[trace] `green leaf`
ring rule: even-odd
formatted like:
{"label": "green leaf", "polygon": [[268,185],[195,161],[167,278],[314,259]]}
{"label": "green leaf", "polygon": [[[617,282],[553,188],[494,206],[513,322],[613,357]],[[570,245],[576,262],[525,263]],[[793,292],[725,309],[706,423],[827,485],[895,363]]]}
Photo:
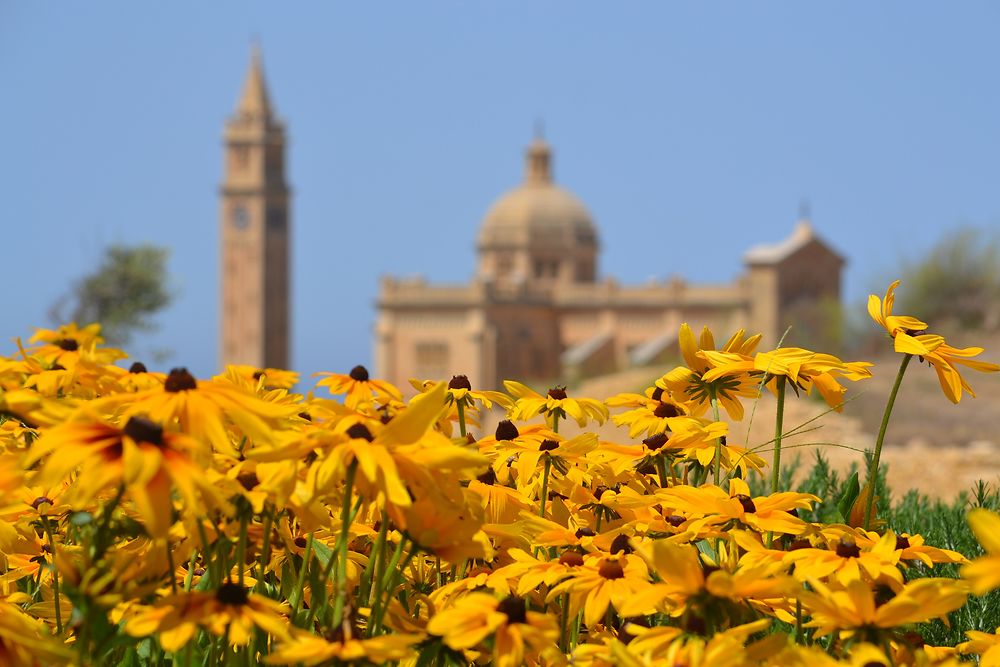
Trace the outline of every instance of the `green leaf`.
{"label": "green leaf", "polygon": [[856,470],[846,483],[842,494],[837,505],[838,510],[845,523],[849,520],[850,514],[855,502],[859,495],[860,489],[858,473]]}

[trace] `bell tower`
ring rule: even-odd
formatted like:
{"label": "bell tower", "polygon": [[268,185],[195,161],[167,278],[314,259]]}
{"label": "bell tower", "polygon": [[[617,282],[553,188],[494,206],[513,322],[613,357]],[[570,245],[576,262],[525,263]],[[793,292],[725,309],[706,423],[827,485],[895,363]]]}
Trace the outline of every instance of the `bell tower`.
{"label": "bell tower", "polygon": [[290,191],[285,179],[285,128],[273,113],[265,83],[259,48],[255,44],[242,95],[234,114],[226,121],[224,133],[224,176],[220,191],[221,287],[221,325],[220,364],[244,364],[259,367],[287,368],[289,360],[289,216]]}

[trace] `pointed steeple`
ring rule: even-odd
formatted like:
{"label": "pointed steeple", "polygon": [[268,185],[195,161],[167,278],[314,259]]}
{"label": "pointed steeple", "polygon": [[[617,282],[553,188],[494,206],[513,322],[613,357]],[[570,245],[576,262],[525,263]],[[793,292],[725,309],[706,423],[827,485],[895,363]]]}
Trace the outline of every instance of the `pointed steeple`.
{"label": "pointed steeple", "polygon": [[250,66],[245,83],[242,96],[237,107],[237,116],[266,119],[271,117],[272,112],[265,82],[261,58],[261,52],[258,42],[253,42]]}

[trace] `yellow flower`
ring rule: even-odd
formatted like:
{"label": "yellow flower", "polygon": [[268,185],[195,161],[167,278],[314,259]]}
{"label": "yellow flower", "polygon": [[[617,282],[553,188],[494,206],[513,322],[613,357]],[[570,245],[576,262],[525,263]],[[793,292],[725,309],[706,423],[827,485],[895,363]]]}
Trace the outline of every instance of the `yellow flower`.
{"label": "yellow flower", "polygon": [[555,599],[563,593],[569,593],[571,618],[583,608],[585,625],[592,627],[604,617],[609,605],[620,611],[639,593],[651,586],[647,567],[641,558],[634,554],[620,554],[613,556],[591,554],[586,556],[584,565],[574,570],[568,578],[551,589],[547,597],[548,602]]}
{"label": "yellow flower", "polygon": [[438,611],[430,620],[427,626],[428,633],[442,637],[445,644],[454,650],[468,650],[479,646],[489,637],[493,636],[492,664],[502,667],[516,667],[535,662],[537,657],[542,651],[555,644],[558,634],[555,618],[545,614],[526,610],[526,604],[522,598],[511,596],[501,600],[488,593],[472,593],[458,599],[451,607]]}
{"label": "yellow flower", "polygon": [[509,410],[509,417],[514,420],[527,420],[539,414],[545,415],[546,423],[555,430],[559,418],[571,417],[582,428],[590,421],[595,421],[602,425],[607,419],[609,414],[607,408],[602,402],[587,398],[569,398],[565,387],[559,386],[550,389],[546,396],[542,396],[525,385],[515,381],[505,380],[504,385],[508,392],[517,399]]}
{"label": "yellow flower", "polygon": [[345,394],[344,402],[348,407],[355,408],[364,403],[371,403],[377,398],[380,403],[386,403],[392,400],[401,401],[402,396],[399,390],[389,382],[371,378],[367,369],[361,365],[353,367],[349,374],[320,373],[316,374],[329,376],[317,382],[317,386],[327,387],[332,394]]}
{"label": "yellow flower", "polygon": [[981,557],[964,566],[961,571],[962,576],[970,582],[973,594],[978,596],[1000,587],[1000,516],[985,509],[978,508],[971,511],[968,516],[968,522],[987,555]]}
{"label": "yellow flower", "polygon": [[264,659],[265,664],[289,665],[293,664],[311,666],[326,664],[355,663],[364,664],[381,664],[404,659],[413,653],[412,647],[423,639],[423,635],[408,633],[397,633],[365,639],[360,637],[344,636],[343,631],[336,632],[330,640],[304,631],[296,631],[291,641],[284,642]]}
{"label": "yellow flower", "polygon": [[860,579],[854,579],[837,588],[830,587],[815,578],[809,581],[812,591],[801,591],[798,596],[813,618],[805,626],[818,628],[817,635],[822,636],[840,630],[866,630],[877,635],[879,630],[889,630],[900,626],[945,616],[965,603],[968,594],[962,582],[941,578],[926,578],[907,583],[892,599],[880,604],[870,586]]}
{"label": "yellow flower", "polygon": [[923,359],[933,366],[938,377],[941,388],[946,397],[953,403],[959,403],[964,392],[975,398],[975,393],[961,375],[956,365],[963,366],[982,372],[995,372],[1000,371],[1000,365],[970,359],[984,352],[982,347],[970,347],[962,349],[954,348],[946,343],[942,343],[922,356]]}
{"label": "yellow flower", "polygon": [[894,350],[900,353],[914,355],[932,365],[938,377],[943,393],[952,403],[959,403],[964,392],[976,397],[956,366],[964,366],[980,372],[998,372],[1000,368],[997,364],[972,360],[984,351],[980,347],[972,347],[961,349],[948,345],[942,336],[924,333],[928,325],[922,321],[912,317],[892,315],[894,292],[900,281],[890,284],[883,301],[875,295],[869,295],[868,310],[873,320],[885,328],[894,341]]}
{"label": "yellow flower", "polygon": [[873,364],[866,362],[844,362],[834,356],[792,347],[783,347],[767,352],[759,352],[752,358],[734,353],[706,351],[701,353],[713,368],[703,374],[703,381],[712,382],[727,376],[753,375],[762,376],[768,380],[767,385],[773,392],[776,377],[785,377],[795,388],[803,390],[808,396],[814,385],[828,405],[840,411],[842,407],[842,398],[846,390],[837,380],[841,377],[854,381],[871,377],[871,372],[866,369]]}
{"label": "yellow flower", "polygon": [[[733,420],[742,420],[743,408],[739,397],[753,397],[756,392],[756,383],[747,375],[727,375],[708,382],[703,375],[712,368],[702,353],[715,350],[714,338],[708,327],[704,327],[697,342],[689,325],[685,322],[680,328],[678,340],[681,352],[687,365],[675,368],[657,380],[655,386],[670,392],[673,398],[687,403],[693,416],[699,416],[709,408],[713,394]],[[720,351],[745,356],[752,354],[761,339],[760,335],[745,337],[745,331],[741,329],[732,335]]]}
{"label": "yellow flower", "polygon": [[791,551],[785,557],[785,564],[795,564],[794,576],[801,581],[824,580],[834,579],[845,586],[854,581],[862,581],[872,583],[882,579],[897,588],[903,586],[903,577],[897,566],[901,553],[896,548],[896,535],[888,530],[878,542],[868,549],[860,548],[852,534],[844,534],[835,546],[831,543],[831,549],[806,548]]}
{"label": "yellow flower", "polygon": [[975,654],[980,656],[980,667],[1000,667],[1000,627],[992,634],[976,631],[965,631],[969,641],[960,644],[956,647],[961,654]]}
{"label": "yellow flower", "polygon": [[88,410],[99,412],[125,406],[123,418],[139,415],[147,416],[154,421],[169,426],[176,421],[184,432],[224,454],[235,457],[239,454],[234,447],[230,429],[235,430],[237,437],[246,436],[256,443],[269,443],[275,438],[275,432],[287,426],[287,421],[299,412],[300,408],[294,405],[269,402],[243,391],[229,383],[196,380],[185,368],[174,368],[169,373],[162,388],[155,388],[131,394],[119,394],[98,399],[88,404]]}
{"label": "yellow flower", "polygon": [[132,416],[121,429],[101,420],[71,421],[49,429],[34,443],[27,461],[29,465],[45,457],[45,463],[32,481],[35,485],[49,486],[61,483],[75,470],[79,471],[72,483],[71,504],[87,506],[102,490],[124,486],[147,530],[155,537],[164,537],[173,521],[172,489],[176,488],[180,494],[187,512],[200,514],[228,508],[228,504],[206,477],[204,469],[193,460],[191,453],[199,447],[189,436],[164,430],[161,425],[142,416]]}
{"label": "yellow flower", "polygon": [[[912,316],[892,314],[894,303],[894,293],[901,281],[896,280],[889,286],[883,300],[873,294],[868,296],[868,312],[872,319],[886,330],[890,337],[894,338],[894,348],[896,352],[920,355],[926,354],[944,340],[939,336],[923,336],[924,332],[928,327],[926,323]],[[922,340],[916,337],[922,335]]]}
{"label": "yellow flower", "polygon": [[138,607],[128,618],[124,631],[135,638],[156,634],[164,650],[176,652],[188,643],[200,627],[217,636],[224,637],[230,646],[247,646],[256,627],[276,639],[290,641],[290,626],[284,614],[288,612],[288,605],[250,592],[233,582],[225,582],[214,592],[191,591],[165,596],[150,607]]}
{"label": "yellow flower", "polygon": [[0,602],[0,663],[10,667],[36,667],[43,664],[70,664],[72,660],[72,653],[69,647],[58,639],[50,635],[42,622],[21,611],[16,604],[30,601],[30,597],[24,594],[15,594],[6,600]]}

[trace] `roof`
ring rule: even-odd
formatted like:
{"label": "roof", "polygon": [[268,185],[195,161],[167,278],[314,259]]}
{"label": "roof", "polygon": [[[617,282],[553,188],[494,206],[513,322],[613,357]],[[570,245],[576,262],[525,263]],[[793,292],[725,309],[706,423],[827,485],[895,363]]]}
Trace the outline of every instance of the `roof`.
{"label": "roof", "polygon": [[815,241],[823,245],[829,252],[840,257],[827,243],[817,236],[809,218],[802,218],[797,223],[791,235],[779,243],[773,244],[760,244],[749,249],[744,255],[744,261],[748,264],[777,264],[791,256],[810,243]]}

